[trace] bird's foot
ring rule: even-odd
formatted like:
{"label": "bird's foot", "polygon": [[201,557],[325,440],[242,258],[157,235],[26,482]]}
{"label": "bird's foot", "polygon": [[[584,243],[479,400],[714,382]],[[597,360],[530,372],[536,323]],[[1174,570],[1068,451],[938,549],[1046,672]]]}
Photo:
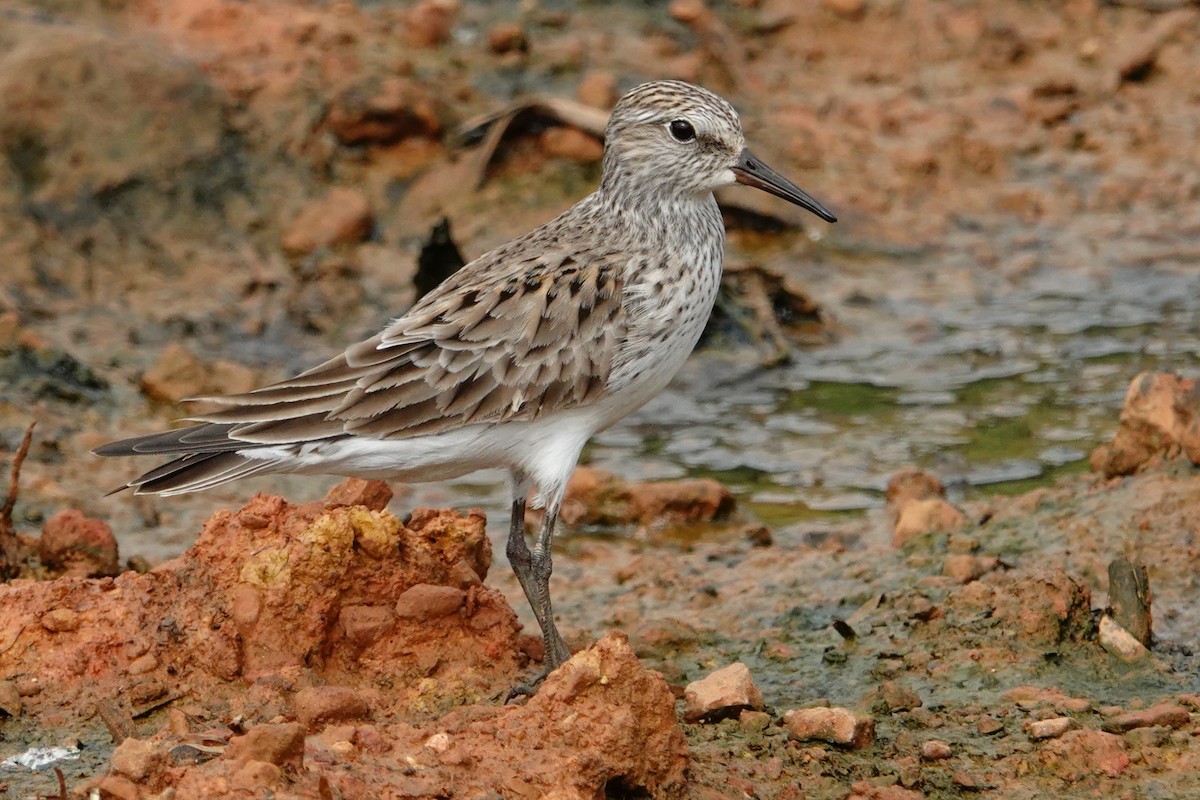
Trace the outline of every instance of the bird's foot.
{"label": "bird's foot", "polygon": [[513,686],[503,694],[502,704],[506,705],[519,698],[531,698],[548,675],[554,670],[553,666],[547,665],[539,670],[530,678]]}

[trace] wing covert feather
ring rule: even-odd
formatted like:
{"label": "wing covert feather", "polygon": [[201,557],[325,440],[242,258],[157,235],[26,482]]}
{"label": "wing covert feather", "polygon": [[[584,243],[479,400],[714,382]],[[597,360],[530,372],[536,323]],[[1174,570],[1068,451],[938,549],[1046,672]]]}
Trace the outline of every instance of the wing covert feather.
{"label": "wing covert feather", "polygon": [[559,250],[533,261],[516,259],[506,269],[470,264],[374,337],[350,347],[343,354],[293,378],[243,394],[209,399],[221,407],[191,419],[230,426],[228,437],[255,443],[314,440],[349,434],[383,438],[398,438],[440,432],[476,423],[534,419],[549,412],[596,400],[605,391],[625,322],[622,300],[624,266],[620,252],[590,253],[586,264]]}

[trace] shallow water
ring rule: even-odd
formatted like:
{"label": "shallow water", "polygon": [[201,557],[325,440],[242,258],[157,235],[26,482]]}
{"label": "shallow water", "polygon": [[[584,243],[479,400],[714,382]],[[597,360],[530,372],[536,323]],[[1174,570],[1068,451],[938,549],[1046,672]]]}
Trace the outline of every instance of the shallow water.
{"label": "shallow water", "polygon": [[[936,471],[956,496],[1015,492],[1050,482],[1063,473],[1084,470],[1089,451],[1112,434],[1130,378],[1141,370],[1194,370],[1200,363],[1200,312],[1187,301],[1200,295],[1200,276],[1143,268],[1114,269],[1103,281],[1063,274],[1038,276],[1010,291],[916,308],[881,302],[869,310],[855,309],[855,331],[835,344],[797,352],[789,366],[767,370],[741,366],[747,359],[710,352],[699,353],[672,389],[617,428],[598,436],[588,454],[594,464],[647,477],[714,475],[732,486],[743,501],[766,523],[785,525],[881,506],[888,476],[912,463]],[[923,317],[918,332],[905,331],[907,318]],[[639,454],[631,468],[629,451]]]}

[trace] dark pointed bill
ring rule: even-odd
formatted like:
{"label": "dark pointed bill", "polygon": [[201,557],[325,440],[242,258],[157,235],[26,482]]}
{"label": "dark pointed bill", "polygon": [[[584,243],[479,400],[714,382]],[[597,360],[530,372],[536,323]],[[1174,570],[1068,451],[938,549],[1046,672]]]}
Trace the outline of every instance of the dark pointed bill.
{"label": "dark pointed bill", "polygon": [[747,149],[743,149],[738,161],[732,168],[737,182],[763,190],[808,210],[830,223],[837,222],[835,215],[819,202],[799,187],[769,167]]}

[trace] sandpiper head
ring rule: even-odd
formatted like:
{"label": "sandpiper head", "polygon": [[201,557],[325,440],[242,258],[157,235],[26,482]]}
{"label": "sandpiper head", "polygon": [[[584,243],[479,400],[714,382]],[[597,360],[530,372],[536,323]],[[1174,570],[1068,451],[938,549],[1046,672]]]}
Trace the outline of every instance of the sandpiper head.
{"label": "sandpiper head", "polygon": [[828,221],[837,221],[831,212],[796,185],[765,165],[746,148],[740,119],[730,103],[706,89],[679,81],[664,80],[641,84],[622,97],[614,108],[606,129],[603,183],[609,185],[633,179],[642,188],[683,195],[702,196],[717,188],[737,182],[759,188],[809,210]]}

